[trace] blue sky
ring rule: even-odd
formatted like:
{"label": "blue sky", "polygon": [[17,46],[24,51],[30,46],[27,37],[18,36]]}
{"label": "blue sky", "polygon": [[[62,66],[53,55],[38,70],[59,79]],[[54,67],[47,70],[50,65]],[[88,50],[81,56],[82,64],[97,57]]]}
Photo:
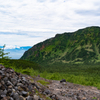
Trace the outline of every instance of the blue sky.
{"label": "blue sky", "polygon": [[7,56],[11,57],[11,59],[20,59],[20,58],[23,54],[24,52],[30,48],[32,47],[30,46],[26,46],[24,47],[17,48],[11,49],[5,49],[5,53],[9,52],[9,54]]}
{"label": "blue sky", "polygon": [[[58,33],[68,32],[72,32],[78,30],[78,29],[90,26],[100,26],[100,0],[5,0],[0,0],[0,46],[6,44],[6,51],[11,52],[11,54],[12,58],[17,59],[21,57],[25,50],[29,49],[32,46],[37,43],[45,40],[46,39],[53,37]],[[20,48],[17,50],[16,52],[16,48]],[[23,49],[21,48],[24,47]]]}

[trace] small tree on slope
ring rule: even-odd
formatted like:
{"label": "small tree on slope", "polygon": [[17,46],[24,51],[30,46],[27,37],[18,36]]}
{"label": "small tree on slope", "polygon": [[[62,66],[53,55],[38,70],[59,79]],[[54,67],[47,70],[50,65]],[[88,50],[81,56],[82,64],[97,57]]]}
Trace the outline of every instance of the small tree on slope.
{"label": "small tree on slope", "polygon": [[8,56],[4,56],[7,55],[10,53],[8,52],[9,53],[4,53],[4,50],[6,46],[5,44],[2,49],[1,47],[0,50],[0,57],[2,60],[5,59],[10,59],[10,57]]}

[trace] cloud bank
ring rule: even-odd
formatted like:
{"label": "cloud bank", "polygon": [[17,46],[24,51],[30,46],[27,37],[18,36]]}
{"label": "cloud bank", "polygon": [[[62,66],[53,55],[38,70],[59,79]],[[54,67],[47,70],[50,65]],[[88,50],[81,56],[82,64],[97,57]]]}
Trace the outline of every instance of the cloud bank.
{"label": "cloud bank", "polygon": [[18,47],[25,46],[32,46],[37,43],[43,41],[48,38],[55,36],[55,34],[59,33],[77,31],[75,30],[89,26],[100,26],[100,0],[6,0],[6,2],[3,0],[1,0],[0,3],[0,45],[2,45],[6,44],[7,46],[7,48],[16,48],[17,45]]}

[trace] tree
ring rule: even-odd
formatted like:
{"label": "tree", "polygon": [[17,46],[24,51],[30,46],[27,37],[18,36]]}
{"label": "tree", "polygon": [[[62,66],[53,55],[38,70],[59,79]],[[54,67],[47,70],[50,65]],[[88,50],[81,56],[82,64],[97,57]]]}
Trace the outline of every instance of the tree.
{"label": "tree", "polygon": [[0,58],[3,59],[8,59],[12,58],[8,56],[4,56],[7,55],[9,54],[9,52],[7,53],[4,52],[4,50],[6,46],[5,43],[3,47],[4,48],[0,48]]}

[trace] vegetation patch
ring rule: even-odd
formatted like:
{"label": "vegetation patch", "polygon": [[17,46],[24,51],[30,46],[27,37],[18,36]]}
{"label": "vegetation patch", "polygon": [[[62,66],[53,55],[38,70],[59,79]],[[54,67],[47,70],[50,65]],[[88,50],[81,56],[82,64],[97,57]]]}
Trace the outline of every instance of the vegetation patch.
{"label": "vegetation patch", "polygon": [[97,100],[97,97],[93,97],[92,99]]}
{"label": "vegetation patch", "polygon": [[39,80],[36,82],[38,82],[45,86],[51,83],[48,82],[43,80]]}

